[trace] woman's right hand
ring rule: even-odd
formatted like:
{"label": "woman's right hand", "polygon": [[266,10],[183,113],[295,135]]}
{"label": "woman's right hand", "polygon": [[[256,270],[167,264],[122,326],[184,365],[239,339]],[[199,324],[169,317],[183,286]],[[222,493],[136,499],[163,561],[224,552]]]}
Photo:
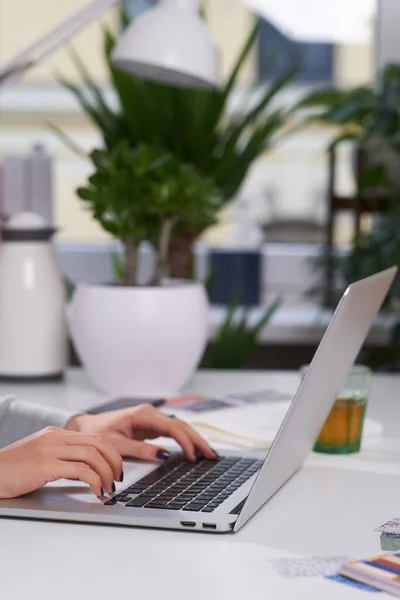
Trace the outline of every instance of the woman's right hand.
{"label": "woman's right hand", "polygon": [[0,450],[0,499],[9,499],[18,497],[38,489],[49,483],[60,479],[79,480],[88,484],[93,493],[98,497],[102,496],[104,492],[111,493],[115,490],[114,481],[122,481],[123,475],[121,457],[112,445],[106,441],[98,434],[85,434],[72,432],[52,427],[48,427],[42,431]]}

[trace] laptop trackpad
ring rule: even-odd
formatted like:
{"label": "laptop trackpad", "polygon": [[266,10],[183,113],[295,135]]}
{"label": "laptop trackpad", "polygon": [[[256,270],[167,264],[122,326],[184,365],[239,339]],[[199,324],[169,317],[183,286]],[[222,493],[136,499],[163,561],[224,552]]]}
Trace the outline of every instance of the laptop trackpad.
{"label": "laptop trackpad", "polygon": [[[99,500],[93,494],[87,484],[78,481],[60,480],[56,482],[47,484],[45,487],[38,491],[25,497],[25,499],[39,500],[48,504],[56,503],[61,506],[67,503],[82,503],[99,505]],[[123,490],[131,484],[144,476],[158,466],[158,463],[143,462],[135,461],[126,461],[124,464],[124,472],[125,476],[123,484],[116,482],[116,487],[117,491]]]}

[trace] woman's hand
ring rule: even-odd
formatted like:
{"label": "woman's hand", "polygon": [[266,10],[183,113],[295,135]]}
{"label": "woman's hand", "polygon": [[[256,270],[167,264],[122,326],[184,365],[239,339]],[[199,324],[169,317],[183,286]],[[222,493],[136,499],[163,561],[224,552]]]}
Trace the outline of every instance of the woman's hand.
{"label": "woman's hand", "polygon": [[7,499],[14,498],[31,492],[40,488],[46,484],[63,478],[73,480],[79,480],[88,484],[94,494],[99,497],[105,494],[103,490],[109,493],[115,491],[114,481],[119,481],[122,477],[122,458],[115,448],[99,434],[89,434],[70,432],[60,429],[50,427],[21,441],[0,450],[0,499]]}
{"label": "woman's hand", "polygon": [[190,461],[196,461],[196,453],[208,459],[216,459],[216,454],[196,431],[184,422],[176,418],[171,419],[167,416],[150,405],[143,405],[138,407],[120,410],[97,415],[79,415],[70,420],[66,429],[87,433],[101,433],[104,438],[114,445],[117,451],[124,457],[135,458],[146,460],[166,460],[170,454],[163,448],[148,444],[143,441],[157,438],[161,436],[174,439],[182,448],[186,457]]}

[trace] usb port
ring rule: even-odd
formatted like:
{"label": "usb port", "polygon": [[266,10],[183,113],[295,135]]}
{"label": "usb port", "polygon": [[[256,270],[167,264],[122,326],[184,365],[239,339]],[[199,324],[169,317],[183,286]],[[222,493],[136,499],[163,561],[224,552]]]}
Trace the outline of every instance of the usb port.
{"label": "usb port", "polygon": [[183,521],[179,524],[184,527],[188,527],[192,528],[196,526],[196,524],[195,522]]}
{"label": "usb port", "polygon": [[215,524],[203,523],[202,528],[203,526],[203,529],[215,530],[217,529],[217,525]]}

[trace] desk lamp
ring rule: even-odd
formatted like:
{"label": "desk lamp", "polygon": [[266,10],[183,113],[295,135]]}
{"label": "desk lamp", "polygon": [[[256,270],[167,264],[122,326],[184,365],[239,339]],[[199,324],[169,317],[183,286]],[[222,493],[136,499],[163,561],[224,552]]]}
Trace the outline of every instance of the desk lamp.
{"label": "desk lamp", "polygon": [[[174,85],[195,88],[215,88],[218,84],[218,73],[216,52],[206,27],[199,16],[200,0],[159,0],[157,6],[134,21],[121,35],[113,56],[114,64],[124,70],[144,78]],[[58,48],[67,42],[109,8],[118,3],[119,0],[93,0],[79,11],[61,23],[53,30],[24,50],[3,67],[0,66],[0,86],[17,83],[27,71],[37,65]]]}

